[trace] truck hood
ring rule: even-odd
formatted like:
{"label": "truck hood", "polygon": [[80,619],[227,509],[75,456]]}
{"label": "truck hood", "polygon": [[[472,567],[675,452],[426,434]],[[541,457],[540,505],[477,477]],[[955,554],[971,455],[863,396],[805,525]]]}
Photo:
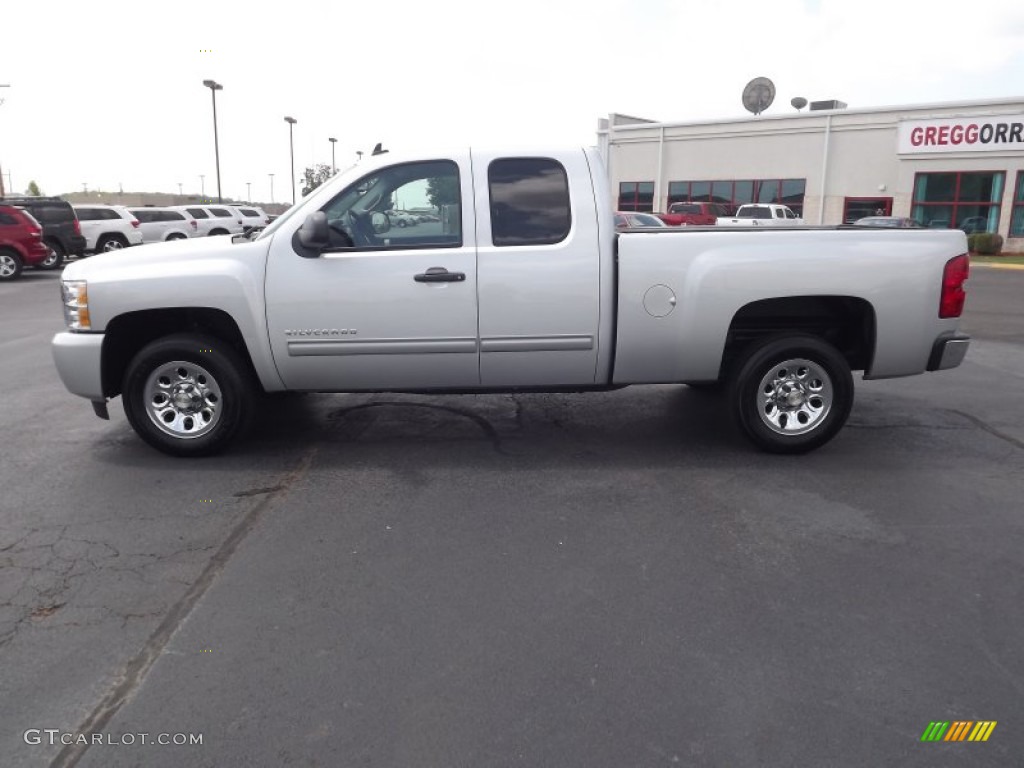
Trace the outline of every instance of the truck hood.
{"label": "truck hood", "polygon": [[179,276],[192,272],[203,275],[209,271],[198,263],[226,259],[248,261],[258,254],[266,255],[269,240],[259,242],[241,241],[233,244],[230,234],[155,243],[94,255],[71,264],[64,269],[61,279],[70,280],[103,281],[134,276],[140,274],[152,275],[162,272]]}

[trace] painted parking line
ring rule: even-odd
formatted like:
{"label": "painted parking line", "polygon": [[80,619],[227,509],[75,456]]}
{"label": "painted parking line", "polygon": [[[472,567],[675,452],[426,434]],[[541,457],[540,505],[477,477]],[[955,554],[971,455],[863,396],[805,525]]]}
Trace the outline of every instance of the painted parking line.
{"label": "painted parking line", "polygon": [[1009,270],[1024,270],[1024,264],[998,264],[986,262],[971,262],[971,268],[980,267]]}

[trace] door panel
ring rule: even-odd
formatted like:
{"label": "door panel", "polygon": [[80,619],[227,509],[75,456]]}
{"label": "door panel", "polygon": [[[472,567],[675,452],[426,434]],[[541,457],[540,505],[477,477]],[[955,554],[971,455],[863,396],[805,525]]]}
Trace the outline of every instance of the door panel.
{"label": "door panel", "polygon": [[[451,223],[429,221],[374,235],[372,244],[362,243],[310,258],[299,256],[290,233],[275,234],[270,249],[266,288],[269,338],[278,369],[288,388],[333,391],[466,388],[479,386],[476,277],[472,184],[468,155],[454,158],[459,178],[451,177],[452,190],[458,190],[461,218],[449,209]],[[387,173],[400,175],[414,163],[376,170],[343,190],[322,208],[339,233],[350,219],[330,217],[348,206],[362,214],[382,210],[385,196],[390,204],[394,197],[371,186],[367,192],[355,193],[370,178],[388,178]],[[399,187],[407,203],[421,193],[415,180]],[[440,282],[435,267],[463,276],[459,280]],[[455,243],[450,247],[440,247],[443,242]]]}
{"label": "door panel", "polygon": [[[598,215],[584,151],[551,154],[548,158],[563,166],[568,184],[569,215],[567,234],[557,242],[520,242],[545,239],[545,225],[538,227],[537,217],[561,210],[565,198],[556,194],[557,184],[549,163],[522,164],[505,162],[500,154],[473,152],[477,216],[481,362],[481,385],[494,387],[584,385],[595,383],[600,302]],[[562,221],[551,221],[550,232],[560,229]],[[537,233],[518,238],[516,232]]]}

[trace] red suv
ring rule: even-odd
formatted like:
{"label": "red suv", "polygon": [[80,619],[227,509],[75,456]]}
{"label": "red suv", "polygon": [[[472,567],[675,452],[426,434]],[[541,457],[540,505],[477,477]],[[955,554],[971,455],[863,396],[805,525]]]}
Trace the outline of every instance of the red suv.
{"label": "red suv", "polygon": [[671,203],[667,214],[657,214],[665,223],[671,226],[696,225],[715,225],[718,217],[731,215],[730,207],[725,204],[706,202]]}
{"label": "red suv", "polygon": [[37,266],[47,259],[49,251],[42,238],[42,228],[38,221],[22,208],[0,204],[0,281],[16,280],[25,265]]}

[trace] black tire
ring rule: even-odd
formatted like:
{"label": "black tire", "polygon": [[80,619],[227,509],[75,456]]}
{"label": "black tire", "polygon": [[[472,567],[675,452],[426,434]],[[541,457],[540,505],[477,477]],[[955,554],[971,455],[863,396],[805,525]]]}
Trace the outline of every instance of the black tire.
{"label": "black tire", "polygon": [[108,252],[123,249],[129,247],[128,240],[121,235],[103,235],[98,240],[95,249],[96,253]]}
{"label": "black tire", "polygon": [[172,233],[165,239],[168,241],[187,239],[185,235],[178,233]]}
{"label": "black tire", "polygon": [[[164,453],[180,457],[196,457],[213,455],[223,451],[244,431],[254,411],[257,391],[246,363],[234,349],[215,337],[198,334],[177,334],[156,340],[142,349],[129,364],[122,381],[122,397],[125,413],[132,427],[145,442]],[[194,399],[185,408],[175,407],[170,398],[171,394]],[[158,404],[161,394],[166,402]],[[159,418],[165,426],[156,425]]]}
{"label": "black tire", "polygon": [[12,249],[6,248],[0,248],[0,282],[12,281],[16,279],[20,276],[23,269],[23,264],[20,255]]}
{"label": "black tire", "polygon": [[66,252],[61,244],[55,240],[49,239],[44,241],[50,252],[46,259],[35,267],[42,270],[54,270],[62,267],[66,259]]}
{"label": "black tire", "polygon": [[220,228],[212,230],[209,234],[209,236],[225,235],[229,234],[228,230]]}
{"label": "black tire", "polygon": [[854,390],[852,375],[846,359],[834,347],[818,337],[803,335],[770,338],[747,349],[733,367],[728,396],[729,407],[738,426],[757,447],[772,453],[796,454],[814,450],[831,440],[845,424],[853,404]]}

